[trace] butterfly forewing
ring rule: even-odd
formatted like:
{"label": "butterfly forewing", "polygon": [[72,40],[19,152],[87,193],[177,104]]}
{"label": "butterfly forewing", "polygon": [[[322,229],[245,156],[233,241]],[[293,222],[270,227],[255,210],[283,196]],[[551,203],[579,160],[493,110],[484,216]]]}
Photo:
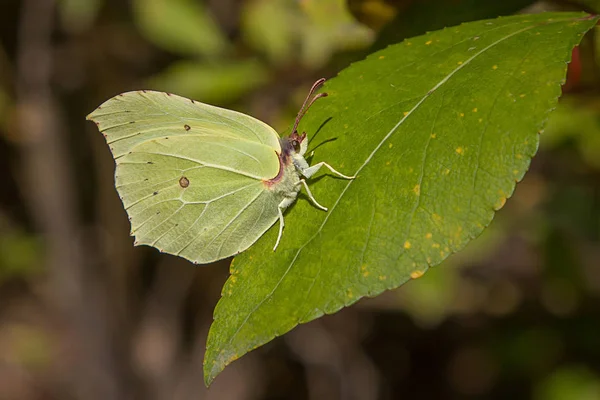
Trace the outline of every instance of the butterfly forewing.
{"label": "butterfly forewing", "polygon": [[126,93],[108,100],[89,116],[104,134],[116,161],[116,186],[130,219],[132,231],[137,244],[151,245],[167,253],[179,255],[197,263],[207,263],[236,254],[250,246],[277,220],[277,208],[282,196],[269,190],[263,181],[276,177],[280,167],[277,153],[281,151],[278,136],[269,126],[247,115],[207,105],[164,93],[147,91]]}

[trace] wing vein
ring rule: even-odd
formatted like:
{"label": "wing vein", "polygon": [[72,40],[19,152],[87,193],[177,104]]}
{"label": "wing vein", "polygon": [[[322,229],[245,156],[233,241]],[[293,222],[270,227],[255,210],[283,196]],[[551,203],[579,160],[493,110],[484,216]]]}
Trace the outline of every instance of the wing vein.
{"label": "wing vein", "polygon": [[234,168],[218,165],[213,164],[205,163],[199,160],[174,154],[167,153],[153,152],[135,152],[138,154],[144,154],[171,157],[193,162],[208,168],[212,168],[226,171],[231,172],[261,181],[264,179],[269,179],[269,177],[261,177],[253,174],[249,174]]}

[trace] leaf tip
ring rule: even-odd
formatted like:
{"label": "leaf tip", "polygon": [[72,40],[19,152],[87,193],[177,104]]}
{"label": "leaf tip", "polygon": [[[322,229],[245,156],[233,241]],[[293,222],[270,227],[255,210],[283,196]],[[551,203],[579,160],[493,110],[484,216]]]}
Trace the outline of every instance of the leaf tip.
{"label": "leaf tip", "polygon": [[212,357],[212,352],[207,348],[204,360],[203,367],[203,373],[204,383],[206,387],[209,387],[217,376],[220,374],[228,363],[228,362],[223,363],[222,361],[216,359]]}

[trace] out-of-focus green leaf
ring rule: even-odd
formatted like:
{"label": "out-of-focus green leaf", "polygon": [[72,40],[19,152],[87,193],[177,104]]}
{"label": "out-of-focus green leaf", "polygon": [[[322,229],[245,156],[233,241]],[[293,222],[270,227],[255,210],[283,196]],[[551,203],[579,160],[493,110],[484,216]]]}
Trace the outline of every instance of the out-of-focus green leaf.
{"label": "out-of-focus green leaf", "polygon": [[600,168],[600,102],[591,100],[582,101],[575,98],[565,98],[554,113],[550,117],[544,133],[545,139],[543,143],[544,146],[550,148],[561,144],[568,140],[573,141],[586,162],[593,167]]}
{"label": "out-of-focus green leaf", "polygon": [[568,366],[558,369],[557,371],[543,379],[536,389],[535,396],[535,400],[595,400],[600,399],[600,377],[585,367],[579,366]]}
{"label": "out-of-focus green leaf", "polygon": [[323,65],[335,51],[361,49],[371,44],[374,39],[374,33],[368,28],[357,22],[348,10],[345,0],[305,0],[299,3],[307,18],[307,22],[299,27],[302,38],[302,60],[305,65],[315,68]]}
{"label": "out-of-focus green leaf", "polygon": [[271,61],[277,64],[294,59],[293,54],[296,52],[297,46],[296,34],[298,30],[299,14],[298,9],[290,1],[256,0],[247,2],[243,10],[242,21],[242,28],[244,32],[244,37],[258,52],[265,53]]}
{"label": "out-of-focus green leaf", "polygon": [[511,335],[503,335],[495,340],[493,348],[497,357],[507,370],[518,373],[533,376],[546,372],[549,365],[556,363],[564,350],[559,332],[551,328],[532,325],[528,328],[515,330]]}
{"label": "out-of-focus green leaf", "polygon": [[210,56],[224,53],[228,47],[228,42],[211,16],[201,2],[192,0],[133,0],[133,6],[134,16],[141,31],[150,41],[166,50],[177,53],[206,55]]}
{"label": "out-of-focus green leaf", "polygon": [[402,304],[402,308],[418,322],[422,326],[431,327],[440,323],[451,310],[452,302],[458,284],[457,267],[445,266],[442,268],[436,268],[431,270],[427,275],[404,288],[398,291]]}
{"label": "out-of-focus green leaf", "polygon": [[336,179],[324,171],[311,180],[311,190],[317,200],[330,209],[326,212],[319,211],[301,197],[286,214],[286,228],[277,252],[271,251],[277,235],[277,226],[271,229],[235,261],[215,311],[215,320],[209,333],[205,361],[205,379],[208,384],[225,366],[247,352],[301,324],[348,306],[365,296],[373,296],[418,277],[478,236],[494,217],[494,211],[502,207],[526,171],[538,145],[538,137],[550,111],[555,108],[572,49],[599,18],[580,13],[553,13],[512,17],[470,23],[416,37],[373,54],[365,60],[352,65],[326,84],[325,91],[330,94],[311,109],[298,130],[309,132],[310,148],[316,149],[312,162],[326,161],[343,173],[358,176],[353,180]]}
{"label": "out-of-focus green leaf", "polygon": [[333,54],[341,50],[351,50],[364,48],[372,43],[374,35],[370,29],[357,22],[349,12],[345,0],[309,0],[298,2],[287,0],[255,0],[247,4],[244,14],[244,30],[246,40],[259,51],[264,52],[275,62],[288,62],[297,60],[309,68],[317,68],[325,64]]}
{"label": "out-of-focus green leaf", "polygon": [[378,31],[395,17],[398,13],[398,7],[406,3],[394,4],[385,0],[348,0],[348,7],[352,14],[361,22]]}
{"label": "out-of-focus green leaf", "polygon": [[0,234],[0,281],[3,279],[17,276],[26,275],[40,271],[41,249],[41,245],[37,238],[21,233],[11,232]]}
{"label": "out-of-focus green leaf", "polygon": [[89,28],[93,23],[102,5],[102,0],[58,0],[58,7],[63,27],[70,32],[75,33],[83,31]]}
{"label": "out-of-focus green leaf", "polygon": [[449,1],[445,0],[423,0],[412,2],[410,6],[398,14],[379,34],[372,50],[381,49],[392,43],[396,43],[408,37],[422,34],[428,31],[440,29],[461,23],[512,14],[532,4],[535,0],[506,0],[500,1],[474,0]]}
{"label": "out-of-focus green leaf", "polygon": [[149,88],[157,90],[171,92],[210,103],[223,104],[237,99],[246,93],[264,84],[268,79],[268,72],[262,64],[254,60],[246,60],[227,63],[223,62],[216,64],[204,63],[189,61],[181,61],[173,64],[164,71],[149,80]]}

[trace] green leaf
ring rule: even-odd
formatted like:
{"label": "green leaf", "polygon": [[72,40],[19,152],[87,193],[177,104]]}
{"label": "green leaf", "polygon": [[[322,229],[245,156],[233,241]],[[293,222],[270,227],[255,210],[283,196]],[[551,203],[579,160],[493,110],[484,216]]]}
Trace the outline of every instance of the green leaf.
{"label": "green leaf", "polygon": [[187,54],[197,54],[210,56],[221,54],[227,50],[227,41],[217,25],[207,11],[200,2],[192,0],[135,0],[133,10],[136,21],[144,35],[155,44],[169,51]]}
{"label": "green leaf", "polygon": [[236,258],[214,314],[215,320],[209,332],[205,362],[205,381],[209,384],[225,366],[247,352],[292,329],[296,325],[335,312],[365,296],[373,296],[418,277],[478,236],[512,193],[516,182],[523,177],[538,146],[538,136],[549,113],[556,105],[573,47],[598,19],[579,12],[519,16],[474,22],[413,38],[376,53],[341,72],[324,87],[329,96],[316,104],[301,123],[301,131],[307,131],[315,152],[312,162],[326,161],[343,173],[359,175],[354,181],[339,180],[324,172],[311,180],[310,187],[317,201],[330,208],[328,212],[318,211],[302,196],[286,214],[286,225],[281,244],[274,254],[271,249],[278,231],[273,227],[248,251]]}

